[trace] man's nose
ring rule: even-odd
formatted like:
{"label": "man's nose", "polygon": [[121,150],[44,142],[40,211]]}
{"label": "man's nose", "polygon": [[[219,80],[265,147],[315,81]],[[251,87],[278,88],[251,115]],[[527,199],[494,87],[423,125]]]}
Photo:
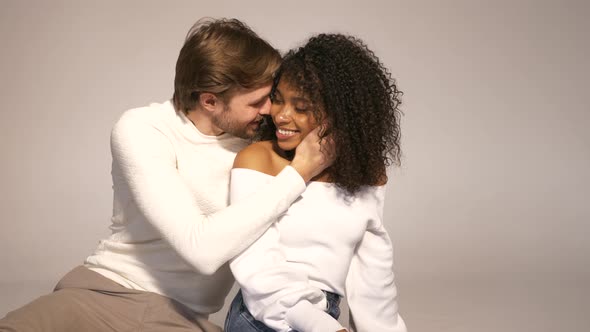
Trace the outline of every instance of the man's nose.
{"label": "man's nose", "polygon": [[270,98],[267,98],[265,102],[261,108],[260,107],[259,114],[262,115],[266,115],[270,114],[271,104]]}

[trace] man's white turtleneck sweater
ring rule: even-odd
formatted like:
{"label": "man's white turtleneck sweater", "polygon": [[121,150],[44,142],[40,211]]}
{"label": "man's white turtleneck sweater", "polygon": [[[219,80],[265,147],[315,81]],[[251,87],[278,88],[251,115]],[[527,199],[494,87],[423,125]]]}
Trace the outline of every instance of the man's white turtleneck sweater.
{"label": "man's white turtleneck sweater", "polygon": [[113,159],[112,172],[114,196],[113,216],[111,225],[112,235],[100,242],[94,254],[86,259],[85,264],[88,268],[128,288],[157,293],[179,301],[195,311],[206,315],[217,311],[223,306],[224,300],[234,281],[226,262],[252,244],[305,189],[305,182],[294,169],[288,166],[264,189],[229,208],[229,177],[235,155],[248,144],[244,140],[225,134],[218,136],[202,135],[182,112],[177,112],[170,102],[126,111],[114,126],[111,137],[111,147]]}

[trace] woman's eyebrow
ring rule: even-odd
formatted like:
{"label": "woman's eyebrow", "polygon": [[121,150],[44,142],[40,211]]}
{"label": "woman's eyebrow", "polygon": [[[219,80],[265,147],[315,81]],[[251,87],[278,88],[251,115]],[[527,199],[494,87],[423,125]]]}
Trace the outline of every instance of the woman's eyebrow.
{"label": "woman's eyebrow", "polygon": [[300,103],[298,102],[306,103],[310,103],[310,100],[304,97],[298,96],[293,96],[295,97],[291,97],[290,99],[292,103]]}

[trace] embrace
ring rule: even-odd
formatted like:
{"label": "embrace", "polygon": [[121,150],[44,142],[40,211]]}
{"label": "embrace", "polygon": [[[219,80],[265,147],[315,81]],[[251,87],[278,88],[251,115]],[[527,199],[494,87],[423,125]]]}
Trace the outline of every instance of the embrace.
{"label": "embrace", "polygon": [[[281,331],[317,332],[336,331],[380,332],[406,332],[406,326],[398,312],[397,291],[394,280],[392,244],[382,221],[388,166],[400,163],[400,92],[386,67],[359,38],[340,34],[317,34],[283,56],[242,22],[235,19],[201,19],[190,29],[177,61],[173,95],[171,100],[125,111],[112,129],[111,142],[114,203],[110,237],[101,240],[95,251],[59,281],[53,292],[7,314],[0,322],[0,331],[186,331],[221,332],[222,328],[209,321],[209,315],[220,310],[235,281],[241,289],[233,299],[223,330],[228,332]],[[350,310],[350,327],[338,322],[341,298],[346,297]]]}

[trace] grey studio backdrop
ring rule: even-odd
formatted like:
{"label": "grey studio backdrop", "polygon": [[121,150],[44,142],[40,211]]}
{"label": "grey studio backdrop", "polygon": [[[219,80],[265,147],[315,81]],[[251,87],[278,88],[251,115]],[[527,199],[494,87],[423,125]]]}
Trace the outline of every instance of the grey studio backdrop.
{"label": "grey studio backdrop", "polygon": [[[343,32],[358,35],[375,51],[397,80],[404,93],[403,141],[404,159],[401,169],[391,169],[385,215],[387,227],[395,244],[396,271],[401,312],[412,332],[441,331],[465,332],[488,331],[590,331],[590,226],[590,111],[587,100],[590,74],[590,4],[585,1],[248,1],[1,1],[0,6],[0,134],[0,211],[0,316],[51,290],[58,279],[92,252],[100,238],[107,236],[112,200],[109,142],[110,128],[124,110],[166,100],[172,95],[175,61],[188,28],[200,17],[238,17],[283,52],[318,32]],[[228,304],[212,319],[221,325]]]}

